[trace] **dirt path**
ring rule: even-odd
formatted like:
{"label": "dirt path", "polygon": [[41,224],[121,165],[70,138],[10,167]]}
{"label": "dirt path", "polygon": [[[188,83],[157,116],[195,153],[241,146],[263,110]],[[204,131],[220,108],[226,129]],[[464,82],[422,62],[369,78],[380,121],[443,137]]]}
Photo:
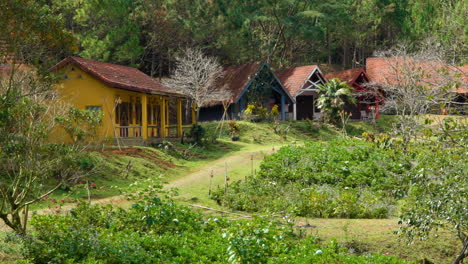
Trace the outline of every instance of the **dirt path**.
{"label": "dirt path", "polygon": [[210,174],[213,173],[214,177],[212,178],[218,178],[215,176],[224,175],[225,171],[225,165],[227,165],[228,173],[234,169],[241,167],[248,167],[251,163],[253,158],[258,163],[259,160],[264,158],[264,155],[271,153],[279,148],[270,146],[268,147],[262,147],[253,151],[244,152],[229,156],[215,161],[202,168],[196,170],[189,173],[188,174],[171,181],[170,180],[166,187],[172,187],[181,188],[193,185],[194,184],[204,183],[209,184]]}
{"label": "dirt path", "polygon": [[[181,175],[168,180],[167,188],[178,188],[182,198],[190,196],[186,191],[189,189],[195,194],[203,192],[207,192],[211,172],[213,172],[213,184],[218,184],[224,180],[225,163],[228,167],[228,173],[232,173],[238,167],[248,168],[252,162],[252,156],[257,167],[260,159],[263,159],[265,155],[273,152],[279,149],[281,146],[271,147],[273,146],[260,146],[259,148],[252,151],[241,151],[214,161],[201,168],[191,171],[186,174]],[[120,206],[124,206],[130,202],[122,195],[119,195],[100,199],[92,200],[92,204],[111,204]],[[51,209],[48,208],[34,211],[35,214],[49,214],[54,213],[55,208]],[[62,212],[67,211],[75,206],[72,204],[65,205],[60,208]],[[9,230],[9,228],[0,220],[0,230]]]}

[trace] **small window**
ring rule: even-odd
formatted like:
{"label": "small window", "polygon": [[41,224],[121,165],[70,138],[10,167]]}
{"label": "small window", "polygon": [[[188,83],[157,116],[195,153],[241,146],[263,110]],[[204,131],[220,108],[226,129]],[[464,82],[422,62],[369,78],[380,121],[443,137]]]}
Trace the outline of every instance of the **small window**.
{"label": "small window", "polygon": [[95,111],[102,111],[102,107],[100,106],[86,106],[85,108],[86,110]]}

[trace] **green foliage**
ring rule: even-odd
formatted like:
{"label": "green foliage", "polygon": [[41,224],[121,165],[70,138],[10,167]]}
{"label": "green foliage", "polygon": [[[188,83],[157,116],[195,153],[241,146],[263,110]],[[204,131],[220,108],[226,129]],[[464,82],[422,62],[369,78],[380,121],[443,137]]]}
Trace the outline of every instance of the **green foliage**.
{"label": "green foliage", "polygon": [[[414,192],[421,190],[417,186],[430,175],[439,175],[433,179],[440,185],[443,178],[452,179],[455,184],[466,172],[465,160],[462,154],[450,149],[434,151],[434,149],[424,145],[415,145],[404,154],[400,149],[399,141],[391,139],[387,136],[376,136],[365,134],[366,138],[372,142],[366,142],[354,139],[344,139],[327,142],[310,143],[303,147],[290,146],[281,148],[277,153],[267,156],[261,164],[259,174],[244,181],[231,184],[228,194],[218,191],[213,193],[212,198],[224,205],[234,209],[252,212],[264,212],[287,213],[300,216],[319,217],[368,218],[380,218],[392,216],[396,213],[397,201],[403,199],[411,201],[412,197],[419,197]],[[447,188],[451,188],[457,193],[462,193],[463,184],[456,187],[446,184]],[[423,203],[424,199],[415,203],[409,202],[409,205]],[[463,204],[458,198],[454,203]],[[432,189],[423,187],[424,192]],[[428,202],[432,196],[428,194]],[[456,197],[453,193],[448,197]],[[408,210],[414,213],[418,210]]]}
{"label": "green foliage", "polygon": [[443,149],[437,144],[432,144],[425,149],[419,149],[415,158],[418,162],[413,173],[410,174],[412,184],[409,190],[408,198],[403,208],[399,224],[401,224],[400,233],[406,235],[410,240],[417,239],[427,239],[431,231],[441,228],[445,228],[453,231],[461,242],[463,247],[457,259],[454,263],[457,263],[468,256],[468,228],[466,221],[468,214],[466,207],[468,200],[466,194],[466,190],[468,187],[468,170],[466,152],[465,148],[453,148]]}
{"label": "green foliage", "polygon": [[[23,255],[31,263],[279,263],[308,263],[312,260],[322,263],[341,263],[345,260],[349,263],[406,263],[393,257],[381,256],[368,256],[360,257],[347,254],[347,249],[335,243],[328,246],[320,246],[315,239],[300,239],[294,235],[290,224],[280,224],[265,218],[256,218],[252,220],[228,220],[224,218],[205,217],[187,207],[181,206],[155,195],[160,187],[156,186],[154,190],[140,195],[134,205],[127,210],[109,205],[103,206],[81,203],[66,215],[37,215],[32,219],[33,230],[29,236],[24,238]],[[324,254],[315,254],[320,249]]]}
{"label": "green foliage", "polygon": [[200,144],[202,141],[206,133],[205,129],[200,125],[196,124],[194,124],[191,129],[189,133],[189,137],[192,137],[195,142]]}
{"label": "green foliage", "polygon": [[76,42],[74,37],[61,22],[60,17],[54,16],[51,8],[41,3],[43,1],[27,0],[13,0],[9,1],[0,1],[0,17],[2,17],[0,24],[0,32],[2,44],[0,51],[0,58],[2,64],[5,64],[4,58],[10,58],[14,55],[17,63],[23,61],[35,66],[45,71],[59,59],[71,50],[76,49]]}
{"label": "green foliage", "polygon": [[58,123],[66,132],[71,138],[73,143],[84,143],[89,140],[93,138],[97,133],[97,131],[102,123],[102,115],[103,115],[101,111],[82,110],[72,107],[71,107],[66,115],[67,116],[57,116],[55,119]]}
{"label": "green foliage", "polygon": [[237,138],[239,137],[237,136],[239,132],[240,128],[240,127],[235,121],[231,120],[230,122],[229,120],[229,135],[230,135],[232,139]]}
{"label": "green foliage", "polygon": [[[43,197],[51,193],[64,184],[75,182],[86,173],[86,169],[75,161],[80,159],[81,152],[72,145],[50,143],[50,137],[55,125],[56,113],[61,111],[59,104],[55,105],[49,102],[55,98],[52,89],[53,82],[49,79],[41,78],[31,71],[13,72],[9,78],[0,78],[0,193],[0,218],[17,233],[25,234],[27,226],[27,217],[22,216],[28,213],[29,205],[36,203]],[[72,129],[71,123],[68,128]]]}
{"label": "green foliage", "polygon": [[279,115],[278,106],[276,105],[273,106],[269,112],[268,109],[264,107],[259,104],[258,105],[254,104],[249,104],[245,110],[244,113],[244,119],[255,122],[264,121],[272,121],[278,118]]}
{"label": "green foliage", "polygon": [[289,252],[289,244],[283,242],[293,235],[291,226],[280,226],[275,223],[262,218],[257,218],[252,221],[238,222],[232,225],[227,232],[223,234],[223,237],[227,239],[229,244],[227,251],[229,263],[239,263],[243,264],[256,263],[260,264],[267,263],[270,258],[278,254]]}
{"label": "green foliage", "polygon": [[341,82],[336,78],[331,80],[327,83],[323,85],[319,85],[319,97],[317,101],[318,108],[322,110],[325,121],[335,124],[337,124],[340,117],[340,113],[344,114],[343,108],[344,110],[345,103],[349,103],[353,104],[357,101],[353,95],[353,89],[345,82]]}

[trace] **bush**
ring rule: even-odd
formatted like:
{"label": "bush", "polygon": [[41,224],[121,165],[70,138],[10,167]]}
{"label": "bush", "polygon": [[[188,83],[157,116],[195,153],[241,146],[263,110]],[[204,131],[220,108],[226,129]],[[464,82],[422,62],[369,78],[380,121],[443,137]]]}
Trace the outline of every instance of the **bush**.
{"label": "bush", "polygon": [[404,197],[410,183],[407,176],[414,167],[411,163],[411,156],[405,155],[397,150],[377,147],[376,143],[363,141],[355,139],[340,139],[329,142],[316,142],[310,143],[305,146],[289,146],[281,148],[277,153],[267,156],[260,166],[260,170],[257,176],[252,178],[247,182],[236,182],[230,186],[230,191],[225,195],[220,191],[213,193],[212,198],[224,205],[234,209],[252,212],[269,212],[288,213],[299,216],[318,217],[363,218],[384,218],[393,215],[398,199]]}
{"label": "bush", "polygon": [[[161,185],[149,186],[147,191],[139,193],[129,198],[136,199],[136,203],[128,209],[111,206],[92,205],[81,203],[66,215],[35,215],[31,221],[33,228],[31,233],[20,241],[23,246],[24,263],[279,263],[308,263],[312,260],[322,263],[342,263],[343,259],[351,263],[405,263],[404,261],[389,257],[376,256],[368,257],[349,256],[346,249],[335,243],[328,246],[320,246],[315,239],[302,239],[294,234],[292,224],[288,221],[282,223],[270,218],[258,218],[243,220],[229,220],[221,218],[204,217],[201,213],[193,212],[190,208],[173,203],[169,198],[161,199]],[[318,255],[312,249],[323,249],[323,255]]]}
{"label": "bush", "polygon": [[[379,256],[360,257],[347,255],[347,249],[335,244],[327,246],[319,246],[315,239],[298,239],[289,223],[278,223],[268,218],[255,218],[251,220],[230,220],[204,217],[187,207],[177,205],[170,201],[164,201],[157,197],[150,198],[153,191],[140,195],[137,202],[128,210],[108,205],[104,206],[81,203],[67,215],[35,215],[32,220],[33,231],[24,240],[24,255],[26,263],[279,263],[350,263],[406,263],[395,258]],[[315,254],[318,249],[324,250],[322,255]]]}

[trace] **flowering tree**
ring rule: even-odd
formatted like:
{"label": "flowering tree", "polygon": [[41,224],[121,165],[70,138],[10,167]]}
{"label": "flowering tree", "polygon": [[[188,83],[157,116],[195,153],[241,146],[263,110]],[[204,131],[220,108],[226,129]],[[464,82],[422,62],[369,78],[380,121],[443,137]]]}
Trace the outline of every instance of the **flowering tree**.
{"label": "flowering tree", "polygon": [[222,87],[218,87],[219,83],[217,81],[223,76],[222,71],[222,67],[219,63],[216,58],[207,56],[198,48],[188,48],[184,50],[180,56],[176,57],[177,63],[177,67],[171,78],[164,83],[168,87],[190,97],[197,108],[197,122],[199,115],[199,111],[201,107],[206,105],[211,102],[222,102],[231,99],[231,92]]}
{"label": "flowering tree", "polygon": [[418,50],[414,51],[406,44],[401,44],[388,50],[376,53],[377,56],[382,57],[387,67],[386,74],[386,80],[376,84],[385,93],[385,103],[382,108],[382,111],[389,111],[398,115],[398,122],[395,123],[394,129],[403,139],[405,147],[411,139],[415,139],[424,128],[421,116],[430,112],[434,109],[440,108],[445,106],[452,102],[454,95],[451,91],[459,85],[463,81],[461,72],[456,66],[445,61],[443,56],[444,52],[439,49],[435,44],[430,41],[426,41],[421,44]]}

